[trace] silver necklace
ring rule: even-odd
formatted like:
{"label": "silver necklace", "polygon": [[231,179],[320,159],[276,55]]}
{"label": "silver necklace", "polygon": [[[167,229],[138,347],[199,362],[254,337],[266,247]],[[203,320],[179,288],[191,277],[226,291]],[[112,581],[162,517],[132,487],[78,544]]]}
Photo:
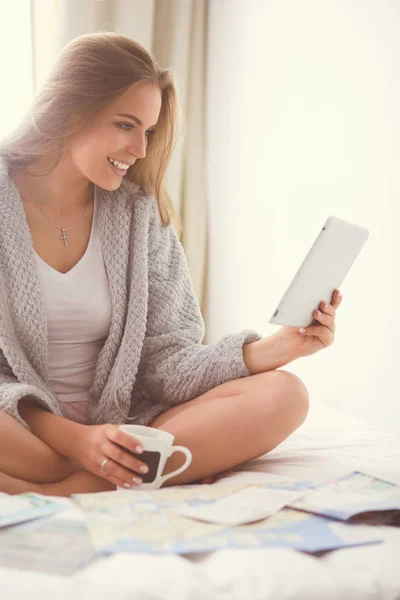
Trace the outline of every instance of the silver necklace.
{"label": "silver necklace", "polygon": [[64,228],[59,227],[51,218],[46,215],[46,214],[34,198],[32,197],[35,203],[41,211],[46,218],[56,227],[62,232],[62,233],[59,239],[60,239],[64,242],[64,246],[67,246],[68,236],[69,235],[65,232],[67,231],[79,223],[85,216],[87,212],[89,203],[89,197],[86,203],[86,207],[83,215],[74,223],[71,226]]}

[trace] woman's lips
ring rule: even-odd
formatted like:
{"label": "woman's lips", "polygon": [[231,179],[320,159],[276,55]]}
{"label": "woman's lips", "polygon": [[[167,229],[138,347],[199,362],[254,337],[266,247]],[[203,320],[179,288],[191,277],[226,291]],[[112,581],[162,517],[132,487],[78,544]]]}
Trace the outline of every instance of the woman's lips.
{"label": "woman's lips", "polygon": [[118,168],[114,165],[107,159],[107,162],[110,167],[115,174],[120,177],[123,177],[127,172],[127,170],[121,169]]}

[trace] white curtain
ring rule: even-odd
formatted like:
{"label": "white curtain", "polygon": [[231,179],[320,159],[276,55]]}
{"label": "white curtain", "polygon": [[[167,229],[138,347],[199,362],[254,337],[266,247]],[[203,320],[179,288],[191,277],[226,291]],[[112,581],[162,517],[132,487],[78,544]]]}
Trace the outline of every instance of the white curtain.
{"label": "white curtain", "polygon": [[136,40],[152,53],[163,68],[171,68],[177,85],[182,114],[187,126],[187,138],[181,140],[175,152],[166,176],[166,186],[181,216],[183,227],[182,239],[197,297],[202,306],[205,292],[207,233],[207,203],[205,187],[204,145],[205,51],[207,24],[208,0],[31,0],[33,43],[33,68],[34,90],[42,84],[58,52],[72,39],[89,32],[102,31],[115,31]]}
{"label": "white curtain", "polygon": [[18,123],[27,110],[33,90],[31,50],[32,43],[29,0],[18,0],[18,2],[0,2],[0,24],[1,28],[0,43],[0,52],[1,56],[0,67],[0,138],[8,134]]}
{"label": "white curtain", "polygon": [[206,308],[210,342],[243,327],[254,327],[267,336],[278,329],[267,322],[327,217],[331,214],[369,228],[370,238],[341,287],[344,302],[337,314],[337,339],[331,348],[283,367],[299,375],[307,384],[312,402],[321,400],[344,412],[361,417],[388,430],[400,433],[400,388],[398,374],[400,327],[397,305],[400,289],[399,266],[400,179],[399,172],[400,144],[399,94],[400,90],[400,4],[389,0],[307,1],[230,0],[211,3],[209,17],[207,119],[207,167],[210,225],[209,278]]}

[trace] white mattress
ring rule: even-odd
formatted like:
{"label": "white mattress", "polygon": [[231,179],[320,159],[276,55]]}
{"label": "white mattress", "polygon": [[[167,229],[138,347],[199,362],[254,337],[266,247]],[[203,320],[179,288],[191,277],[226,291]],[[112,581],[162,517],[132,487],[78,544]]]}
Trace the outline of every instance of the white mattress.
{"label": "white mattress", "polygon": [[[0,597],[9,600],[24,600],[28,597],[46,599],[95,600],[109,599],[216,600],[224,599],[275,600],[301,599],[308,600],[359,600],[400,600],[400,528],[379,526],[379,530],[384,537],[385,543],[337,550],[318,557],[287,549],[224,550],[201,555],[179,556],[158,556],[145,554],[117,555],[99,561],[68,578],[11,569],[0,568]],[[366,471],[379,476],[388,476],[400,485],[400,437],[370,428],[360,421],[313,402],[305,423],[281,445],[264,457],[245,464],[213,485],[242,480],[255,481],[269,476],[262,473],[273,473],[303,480],[320,481],[355,470]]]}

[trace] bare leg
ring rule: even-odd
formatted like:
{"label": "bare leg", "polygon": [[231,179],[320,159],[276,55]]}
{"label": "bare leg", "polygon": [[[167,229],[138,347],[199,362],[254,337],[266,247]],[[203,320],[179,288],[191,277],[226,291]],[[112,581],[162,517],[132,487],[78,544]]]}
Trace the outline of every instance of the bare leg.
{"label": "bare leg", "polygon": [[55,451],[9,415],[0,411],[0,471],[12,477],[34,483],[51,482],[63,480],[75,470],[74,463]]}
{"label": "bare leg", "polygon": [[84,493],[91,493],[116,490],[116,486],[102,478],[99,477],[83,469],[72,474],[63,481],[52,483],[41,484],[41,493],[45,495],[62,496],[70,496],[71,494]]}
{"label": "bare leg", "polygon": [[[302,381],[294,375],[283,370],[279,370],[255,375],[225,383],[195,399],[167,410],[156,418],[150,425],[172,433],[175,437],[175,444],[186,446],[192,451],[193,459],[191,465],[181,474],[168,480],[165,485],[178,485],[192,482],[214,475],[248,460],[261,456],[278,445],[300,426],[305,419],[308,411],[308,392]],[[73,473],[63,480],[52,483],[40,483],[40,494],[67,496],[74,493],[85,493],[111,490],[116,489],[114,485],[82,469]],[[179,467],[183,462],[181,455],[177,453],[167,461],[164,472],[168,473]],[[1,489],[2,481],[0,472],[0,491],[11,493],[22,493]]]}
{"label": "bare leg", "polygon": [[27,492],[35,492],[43,495],[60,496],[69,496],[76,493],[84,493],[110,491],[116,489],[114,485],[82,469],[81,471],[77,471],[62,481],[58,481],[53,483],[44,483],[38,484],[21,480],[0,472],[0,491],[10,494],[19,494]]}
{"label": "bare leg", "polygon": [[67,496],[72,493],[106,491],[115,489],[114,485],[105,480],[85,471],[78,463],[59,454],[6,413],[0,411],[0,491],[10,494],[18,494],[30,491],[48,495]]}
{"label": "bare leg", "polygon": [[19,494],[29,492],[42,493],[40,486],[40,484],[36,484],[29,482],[24,481],[10,476],[4,473],[0,472],[0,492],[5,492],[9,494]]}
{"label": "bare leg", "polygon": [[68,496],[75,493],[86,492],[95,492],[113,490],[115,486],[101,478],[85,471],[78,463],[59,454],[6,413],[0,411],[0,491],[9,494],[22,494],[26,492],[56,496]]}
{"label": "bare leg", "polygon": [[[167,410],[156,418],[151,426],[170,432],[175,436],[174,444],[186,446],[191,450],[193,458],[189,467],[182,473],[168,480],[164,486],[183,484],[219,473],[248,460],[261,456],[278,445],[303,423],[307,415],[309,402],[307,389],[301,380],[293,374],[282,370],[277,370],[231,381],[215,388],[195,399]],[[181,453],[175,453],[166,463],[164,473],[169,473],[185,462]]]}

